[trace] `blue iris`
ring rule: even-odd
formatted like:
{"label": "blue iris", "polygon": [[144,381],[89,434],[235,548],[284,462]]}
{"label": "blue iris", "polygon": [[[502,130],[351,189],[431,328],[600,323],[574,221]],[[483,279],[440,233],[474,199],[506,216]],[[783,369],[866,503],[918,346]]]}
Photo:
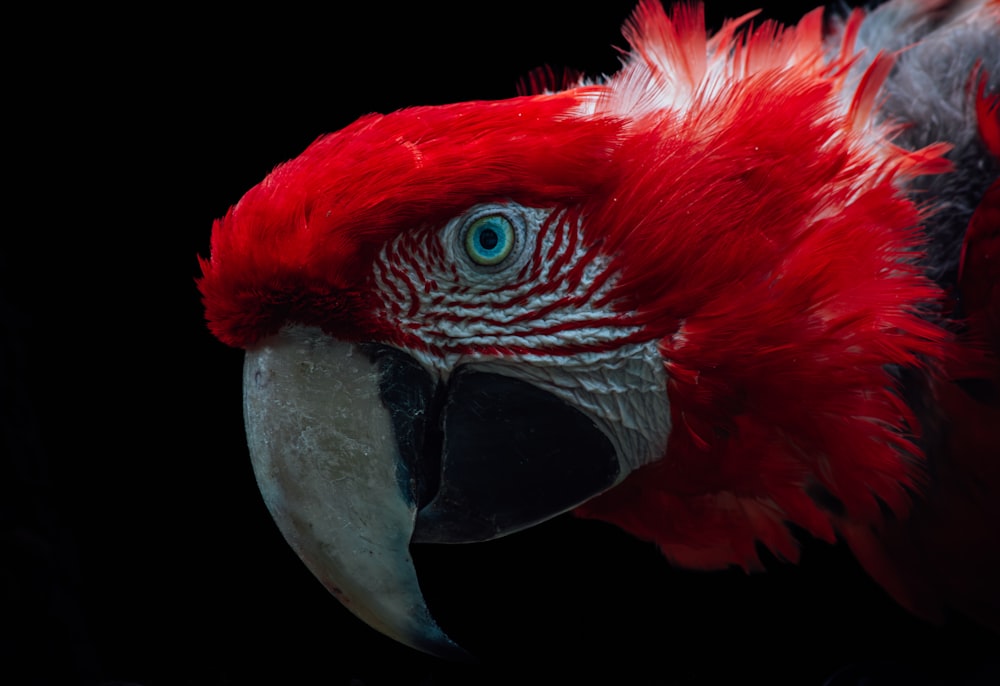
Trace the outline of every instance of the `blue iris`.
{"label": "blue iris", "polygon": [[467,230],[465,238],[465,247],[470,258],[478,264],[486,266],[498,264],[510,254],[514,246],[514,229],[511,221],[502,215],[496,214],[482,217],[474,221]]}

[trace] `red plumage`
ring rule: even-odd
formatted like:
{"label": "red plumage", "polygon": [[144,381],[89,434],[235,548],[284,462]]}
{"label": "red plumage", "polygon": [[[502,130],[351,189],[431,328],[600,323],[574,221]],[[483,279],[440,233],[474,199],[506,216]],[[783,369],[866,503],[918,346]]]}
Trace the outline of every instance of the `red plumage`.
{"label": "red plumage", "polygon": [[[894,142],[905,123],[879,120],[884,85],[895,67],[895,54],[864,55],[854,47],[864,13],[849,16],[833,46],[818,10],[790,29],[768,22],[744,31],[749,14],[707,37],[700,6],[680,6],[669,17],[658,3],[644,1],[624,30],[633,54],[608,82],[500,101],[417,108],[363,118],[341,132],[321,138],[254,188],[216,226],[200,284],[211,329],[228,345],[246,346],[289,322],[316,325],[347,340],[399,340],[392,323],[373,317],[366,277],[377,250],[400,232],[439,224],[476,203],[503,200],[579,213],[585,240],[607,257],[618,279],[610,299],[623,319],[640,326],[645,340],[657,340],[664,359],[673,425],[665,458],[636,471],[622,484],[578,508],[579,515],[603,519],[656,544],[676,563],[697,568],[759,567],[758,544],[791,561],[799,554],[790,523],[825,541],[845,538],[874,577],[910,609],[933,616],[950,604],[997,624],[997,591],[970,580],[988,568],[998,571],[1000,418],[998,192],[995,182],[971,221],[956,294],[927,275],[924,263],[933,248],[922,227],[937,210],[936,199],[906,193],[912,178],[951,172],[947,141],[908,149]],[[976,99],[982,139],[998,153],[997,97],[981,88]],[[934,404],[930,414],[910,400],[900,371]],[[982,5],[978,20],[997,28],[997,2]],[[957,377],[987,386],[992,401],[956,383]],[[967,308],[956,318],[945,318],[955,296]]]}
{"label": "red plumage", "polygon": [[[921,614],[939,616],[944,605],[956,605],[998,627],[998,596],[989,579],[999,572],[1000,515],[993,494],[1000,485],[1000,415],[952,382],[959,364],[998,390],[998,297],[996,183],[984,198],[968,234],[961,289],[983,336],[960,336],[933,323],[924,315],[942,307],[948,296],[922,275],[914,257],[926,249],[919,231],[922,210],[898,191],[901,175],[948,171],[941,146],[882,160],[859,160],[844,129],[870,119],[876,95],[892,64],[890,59],[876,59],[863,75],[846,120],[828,118],[835,81],[790,71],[755,75],[765,83],[741,85],[711,107],[705,107],[637,145],[637,155],[656,140],[668,141],[658,167],[643,166],[626,185],[633,197],[606,210],[619,215],[634,211],[651,230],[623,235],[623,289],[635,288],[637,307],[650,309],[650,326],[662,325],[675,427],[665,460],[639,471],[622,486],[580,507],[581,514],[611,521],[641,537],[658,542],[670,559],[690,567],[758,566],[757,542],[786,559],[798,559],[788,521],[827,541],[844,536],[867,569],[899,600]],[[920,421],[902,399],[886,365],[916,366],[931,379],[934,397],[950,424],[947,445],[937,449],[931,475],[917,445]],[[995,95],[992,106],[980,104],[987,141],[995,123]],[[800,32],[815,30],[810,16],[779,43],[802,43]],[[633,227],[637,220],[604,214],[598,225]],[[883,177],[857,186],[866,164]],[[758,36],[774,44],[764,27],[745,41],[751,53]]]}
{"label": "red plumage", "polygon": [[201,288],[211,331],[229,345],[245,346],[278,329],[286,321],[321,325],[331,332],[351,339],[370,332],[364,277],[375,252],[397,232],[442,221],[473,203],[510,197],[526,204],[573,203],[598,192],[613,162],[610,156],[622,122],[611,118],[580,119],[569,112],[597,94],[595,89],[584,88],[560,94],[410,109],[386,115],[368,115],[338,133],[321,137],[299,156],[283,164],[250,191],[213,228],[210,260],[202,260]]}

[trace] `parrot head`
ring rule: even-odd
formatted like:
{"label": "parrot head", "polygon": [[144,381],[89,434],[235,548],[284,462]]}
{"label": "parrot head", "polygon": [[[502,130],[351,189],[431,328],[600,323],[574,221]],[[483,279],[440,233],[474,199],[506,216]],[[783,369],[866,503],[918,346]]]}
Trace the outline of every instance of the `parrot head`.
{"label": "parrot head", "polygon": [[623,30],[632,50],[615,76],[503,99],[421,107],[365,116],[280,165],[216,222],[199,283],[211,331],[225,343],[245,350],[244,411],[250,453],[263,499],[288,542],[318,579],[363,621],[396,640],[432,654],[462,656],[424,603],[410,551],[412,542],[464,544],[503,537],[567,512],[606,521],[658,546],[670,562],[692,568],[759,567],[758,545],[789,561],[798,554],[791,526],[830,542],[842,531],[904,513],[921,479],[918,423],[901,398],[898,369],[931,369],[946,350],[947,335],[924,311],[941,293],[919,268],[921,208],[899,190],[911,177],[942,170],[941,149],[904,150],[890,142],[896,129],[872,115],[892,58],[856,55],[854,17],[836,47],[825,40],[821,11],[786,29],[767,21],[747,30],[747,16],[708,36],[700,6],[679,6],[670,15],[656,2],[642,2]]}

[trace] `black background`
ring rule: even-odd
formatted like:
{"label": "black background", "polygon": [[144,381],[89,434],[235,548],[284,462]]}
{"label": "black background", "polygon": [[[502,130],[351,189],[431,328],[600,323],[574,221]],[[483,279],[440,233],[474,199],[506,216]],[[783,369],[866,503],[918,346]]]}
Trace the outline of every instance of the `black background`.
{"label": "black background", "polygon": [[[428,657],[387,640],[350,615],[316,582],[281,539],[257,493],[244,441],[241,411],[241,352],[219,344],[206,331],[195,283],[198,253],[206,256],[211,223],[276,164],[299,153],[311,140],[370,111],[511,95],[527,71],[545,64],[596,74],[617,70],[620,28],[634,3],[617,0],[586,4],[563,0],[446,6],[326,5],[305,11],[279,3],[220,12],[154,4],[140,10],[39,10],[6,28],[19,47],[8,55],[6,239],[1,251],[3,450],[0,478],[0,579],[4,583],[0,683],[127,683],[147,686],[249,684],[413,685],[546,683],[675,684],[757,683],[817,685],[844,668],[838,683],[959,683],[989,656],[996,638],[963,624],[937,629],[914,619],[892,603],[841,548],[807,542],[799,567],[772,562],[767,574],[691,573],[670,568],[654,549],[602,524],[563,518],[495,543],[414,551],[429,602],[447,631],[483,658],[478,665],[456,665]],[[727,2],[709,7],[709,25],[756,7],[756,3]],[[767,15],[791,21],[800,12],[771,10]]]}

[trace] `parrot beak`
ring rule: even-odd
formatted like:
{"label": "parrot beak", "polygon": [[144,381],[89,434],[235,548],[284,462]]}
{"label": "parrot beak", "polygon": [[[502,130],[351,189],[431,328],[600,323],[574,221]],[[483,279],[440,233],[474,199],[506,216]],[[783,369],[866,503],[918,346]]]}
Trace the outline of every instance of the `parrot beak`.
{"label": "parrot beak", "polygon": [[470,658],[434,621],[423,597],[409,549],[410,543],[462,543],[488,540],[531,526],[568,510],[615,484],[621,470],[612,444],[583,413],[550,394],[495,367],[471,365],[454,370],[447,382],[437,379],[407,354],[389,346],[340,342],[314,328],[289,327],[247,351],[244,374],[244,411],[250,454],[263,498],[284,537],[312,572],[349,610],[378,631],[417,650],[452,659]]}
{"label": "parrot beak", "polygon": [[468,654],[444,634],[430,614],[421,593],[409,549],[417,508],[403,496],[397,477],[398,458],[389,410],[381,403],[377,367],[355,345],[338,341],[313,330],[291,329],[246,352],[244,371],[244,410],[249,449],[256,478],[264,500],[281,533],[310,570],[341,603],[371,627],[400,642],[427,653],[455,659],[468,659]]}

